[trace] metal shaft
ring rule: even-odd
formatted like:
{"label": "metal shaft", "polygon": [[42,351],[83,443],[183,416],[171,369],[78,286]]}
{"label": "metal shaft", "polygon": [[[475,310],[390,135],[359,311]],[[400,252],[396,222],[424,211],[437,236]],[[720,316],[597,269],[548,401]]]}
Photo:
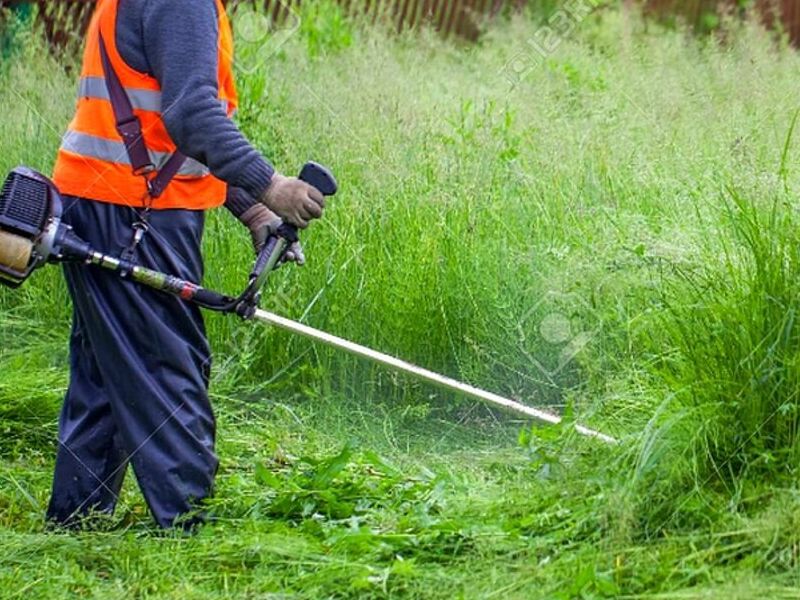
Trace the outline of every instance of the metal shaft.
{"label": "metal shaft", "polygon": [[[472,398],[511,410],[550,424],[559,424],[562,418],[549,412],[534,408],[431,371],[402,360],[291,320],[260,309],[255,312],[253,318],[276,327],[348,352],[408,374],[442,388],[459,393]],[[597,438],[608,443],[616,443],[616,439],[601,432],[576,424],[575,429],[582,435]]]}

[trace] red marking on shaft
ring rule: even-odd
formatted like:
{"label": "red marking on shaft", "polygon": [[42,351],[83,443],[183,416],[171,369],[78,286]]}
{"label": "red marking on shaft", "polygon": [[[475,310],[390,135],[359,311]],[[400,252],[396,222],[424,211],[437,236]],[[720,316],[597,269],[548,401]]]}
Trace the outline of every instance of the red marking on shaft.
{"label": "red marking on shaft", "polygon": [[180,297],[185,300],[191,300],[195,294],[198,289],[196,285],[190,283],[186,283],[180,293]]}

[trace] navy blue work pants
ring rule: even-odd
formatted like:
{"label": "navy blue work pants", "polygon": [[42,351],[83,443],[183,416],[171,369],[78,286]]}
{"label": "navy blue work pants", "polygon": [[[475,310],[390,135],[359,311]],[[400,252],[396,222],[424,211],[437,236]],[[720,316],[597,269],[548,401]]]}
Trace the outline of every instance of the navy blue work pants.
{"label": "navy blue work pants", "polygon": [[[59,441],[48,520],[65,525],[79,524],[81,517],[94,512],[111,513],[115,508],[128,462],[132,467],[139,485],[157,523],[164,528],[178,524],[189,526],[199,519],[198,502],[210,495],[218,463],[214,450],[215,422],[208,396],[210,353],[200,309],[180,299],[122,280],[114,274],[93,266],[65,265],[65,276],[75,309],[70,346],[70,382],[59,421]],[[201,246],[204,218],[203,211],[169,210],[151,212],[149,230],[136,250],[137,264],[199,282],[203,273]],[[65,197],[65,221],[73,226],[76,233],[98,250],[119,255],[130,242],[135,214],[129,207]]]}

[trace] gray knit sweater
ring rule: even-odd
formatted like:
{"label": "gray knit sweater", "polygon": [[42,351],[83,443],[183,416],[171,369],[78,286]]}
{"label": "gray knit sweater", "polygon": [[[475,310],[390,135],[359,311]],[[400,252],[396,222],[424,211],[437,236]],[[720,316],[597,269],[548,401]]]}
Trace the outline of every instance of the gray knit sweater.
{"label": "gray knit sweater", "polygon": [[116,39],[121,57],[132,69],[152,75],[159,82],[162,91],[163,117],[168,132],[182,153],[207,165],[215,176],[240,190],[230,189],[227,206],[237,215],[253,204],[269,185],[273,172],[272,166],[248,141],[229,118],[218,101],[218,17],[215,0],[119,0]]}

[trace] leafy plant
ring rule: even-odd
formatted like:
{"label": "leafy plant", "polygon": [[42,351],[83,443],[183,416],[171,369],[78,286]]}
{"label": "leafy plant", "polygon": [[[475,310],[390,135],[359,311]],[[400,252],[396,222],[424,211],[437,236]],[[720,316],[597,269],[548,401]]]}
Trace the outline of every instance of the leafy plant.
{"label": "leafy plant", "polygon": [[256,469],[257,482],[269,488],[271,497],[267,512],[272,516],[299,521],[308,519],[334,521],[351,519],[350,524],[366,522],[379,511],[391,511],[396,518],[403,519],[413,514],[415,518],[433,517],[440,507],[445,481],[429,472],[424,472],[416,477],[409,477],[373,451],[358,452],[349,444],[343,447],[339,453],[320,459],[309,457],[298,458],[288,469],[284,468],[276,474],[263,464],[259,464]]}
{"label": "leafy plant", "polygon": [[300,32],[305,40],[309,57],[313,58],[343,50],[351,45],[353,41],[353,31],[351,22],[345,17],[342,7],[337,3],[330,0],[301,4],[300,21]]}

